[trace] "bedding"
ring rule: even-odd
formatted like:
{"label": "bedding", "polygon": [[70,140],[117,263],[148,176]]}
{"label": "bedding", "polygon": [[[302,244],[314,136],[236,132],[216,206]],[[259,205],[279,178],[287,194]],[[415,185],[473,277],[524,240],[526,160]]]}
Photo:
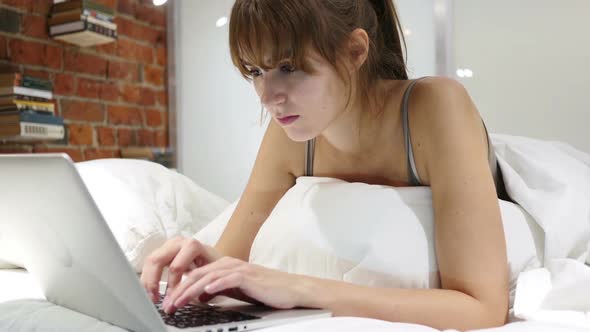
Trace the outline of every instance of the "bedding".
{"label": "bedding", "polygon": [[[431,241],[433,224],[429,189],[425,188],[396,188],[344,182],[336,179],[303,177],[279,202],[255,239],[250,258],[252,262],[290,271],[381,286],[400,287],[437,287],[437,268]],[[584,263],[589,260],[590,242],[590,157],[560,142],[547,142],[503,135],[492,135],[509,194],[519,205],[500,201],[505,229],[511,276],[511,298],[514,302],[510,323],[503,327],[479,331],[509,332],[530,331],[588,331],[590,303],[590,268]],[[120,208],[100,189],[90,190],[105,217],[109,216],[108,208],[112,208],[109,223],[123,249],[127,243],[139,243],[136,239],[122,236],[133,222],[141,223],[141,212],[150,214],[150,227],[159,224],[158,232],[167,236],[183,233],[183,224],[178,218],[178,199],[161,193],[177,192],[170,174],[150,178],[151,171],[126,173],[103,169],[101,163],[96,163],[97,170],[90,170],[83,176],[89,187],[116,180],[132,196],[137,194],[138,215],[130,219],[130,225],[118,229],[114,224]],[[0,330],[21,331],[123,331],[110,325],[47,302],[35,292],[34,279],[21,270],[0,270],[0,326]],[[185,228],[205,243],[215,244],[236,205],[187,189],[185,204],[186,218],[196,218],[198,225]],[[364,318],[338,317],[269,328],[270,332],[351,330],[382,331],[437,331],[425,326],[394,323]],[[148,250],[143,250],[127,256],[138,270]],[[208,198],[213,199],[215,208],[204,214],[199,211],[206,208]],[[187,179],[178,179],[182,186],[196,186]],[[152,210],[140,207],[142,199],[148,202]],[[107,180],[101,181],[91,178],[100,176]],[[144,181],[135,180],[135,176],[143,176]],[[167,183],[162,183],[162,177],[168,177]]]}
{"label": "bedding", "polygon": [[[156,163],[141,160],[125,159],[101,159],[77,163],[76,167],[94,200],[126,256],[136,271],[140,273],[144,258],[168,239],[177,236],[191,236],[207,224],[225,208],[229,203],[199,186],[182,174],[168,169]],[[0,268],[22,267],[18,257],[18,248],[8,247],[7,241],[1,241],[2,231],[0,226]]]}

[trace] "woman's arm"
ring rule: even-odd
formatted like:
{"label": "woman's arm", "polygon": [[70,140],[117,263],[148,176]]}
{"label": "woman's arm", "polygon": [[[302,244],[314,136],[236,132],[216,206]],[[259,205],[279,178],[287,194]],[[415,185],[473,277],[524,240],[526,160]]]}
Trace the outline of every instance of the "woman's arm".
{"label": "woman's arm", "polygon": [[437,328],[474,329],[501,325],[505,322],[508,309],[509,277],[504,234],[497,197],[488,161],[487,143],[479,115],[465,89],[452,79],[428,78],[417,85],[413,92],[410,105],[411,132],[420,178],[432,187],[435,222],[436,251],[442,289],[389,289],[362,287],[346,283],[306,278],[301,305],[331,309],[336,315],[367,316],[386,320],[425,324]]}
{"label": "woman's arm", "polygon": [[295,184],[297,172],[294,168],[299,165],[303,168],[304,149],[303,144],[291,141],[284,132],[275,122],[271,121],[262,141],[250,178],[235,210],[215,247],[222,254],[248,261],[252,243],[258,231],[269,215],[276,204],[289,188]]}

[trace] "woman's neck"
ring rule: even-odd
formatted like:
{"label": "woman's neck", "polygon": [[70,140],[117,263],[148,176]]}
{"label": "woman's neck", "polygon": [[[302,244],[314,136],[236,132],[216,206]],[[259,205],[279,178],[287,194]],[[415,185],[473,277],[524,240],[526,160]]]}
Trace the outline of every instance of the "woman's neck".
{"label": "woman's neck", "polygon": [[398,86],[400,81],[378,81],[370,103],[364,102],[359,98],[352,100],[348,109],[340,113],[320,135],[320,140],[338,153],[343,154],[352,158],[362,158],[367,155],[378,149],[379,142],[383,139],[385,135],[390,134],[386,128],[393,130],[397,127],[391,121],[390,111],[395,111],[391,102],[392,91]]}

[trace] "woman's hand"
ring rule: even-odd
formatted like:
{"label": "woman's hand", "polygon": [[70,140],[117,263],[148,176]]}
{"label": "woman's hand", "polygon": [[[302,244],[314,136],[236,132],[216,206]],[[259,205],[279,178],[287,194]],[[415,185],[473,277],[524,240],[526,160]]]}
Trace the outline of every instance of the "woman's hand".
{"label": "woman's hand", "polygon": [[304,280],[300,276],[270,269],[261,266],[248,263],[238,259],[226,256],[211,263],[192,270],[186,277],[166,298],[163,304],[163,308],[166,313],[171,313],[187,304],[194,299],[201,299],[205,297],[214,297],[218,295],[227,295],[239,299],[250,299],[255,300],[247,302],[259,302],[275,308],[288,309],[297,306],[299,298],[299,290]]}
{"label": "woman's hand", "polygon": [[212,247],[201,243],[195,239],[178,237],[168,241],[149,256],[147,258],[142,269],[141,282],[148,292],[154,302],[159,301],[159,283],[164,268],[168,267],[169,272],[167,293],[174,290],[181,280],[183,274],[200,267],[220,259],[223,256]]}

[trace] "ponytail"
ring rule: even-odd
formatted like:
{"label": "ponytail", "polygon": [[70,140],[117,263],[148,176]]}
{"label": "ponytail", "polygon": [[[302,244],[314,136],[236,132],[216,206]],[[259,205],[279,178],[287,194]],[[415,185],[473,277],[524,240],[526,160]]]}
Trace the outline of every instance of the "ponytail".
{"label": "ponytail", "polygon": [[[376,50],[378,54],[379,64],[382,68],[383,78],[408,79],[407,69],[405,60],[407,57],[407,46],[402,31],[401,24],[394,5],[393,0],[369,0],[375,12],[378,23],[378,27],[375,38]],[[402,50],[402,41],[404,46],[405,54]],[[390,77],[391,74],[395,77]]]}

